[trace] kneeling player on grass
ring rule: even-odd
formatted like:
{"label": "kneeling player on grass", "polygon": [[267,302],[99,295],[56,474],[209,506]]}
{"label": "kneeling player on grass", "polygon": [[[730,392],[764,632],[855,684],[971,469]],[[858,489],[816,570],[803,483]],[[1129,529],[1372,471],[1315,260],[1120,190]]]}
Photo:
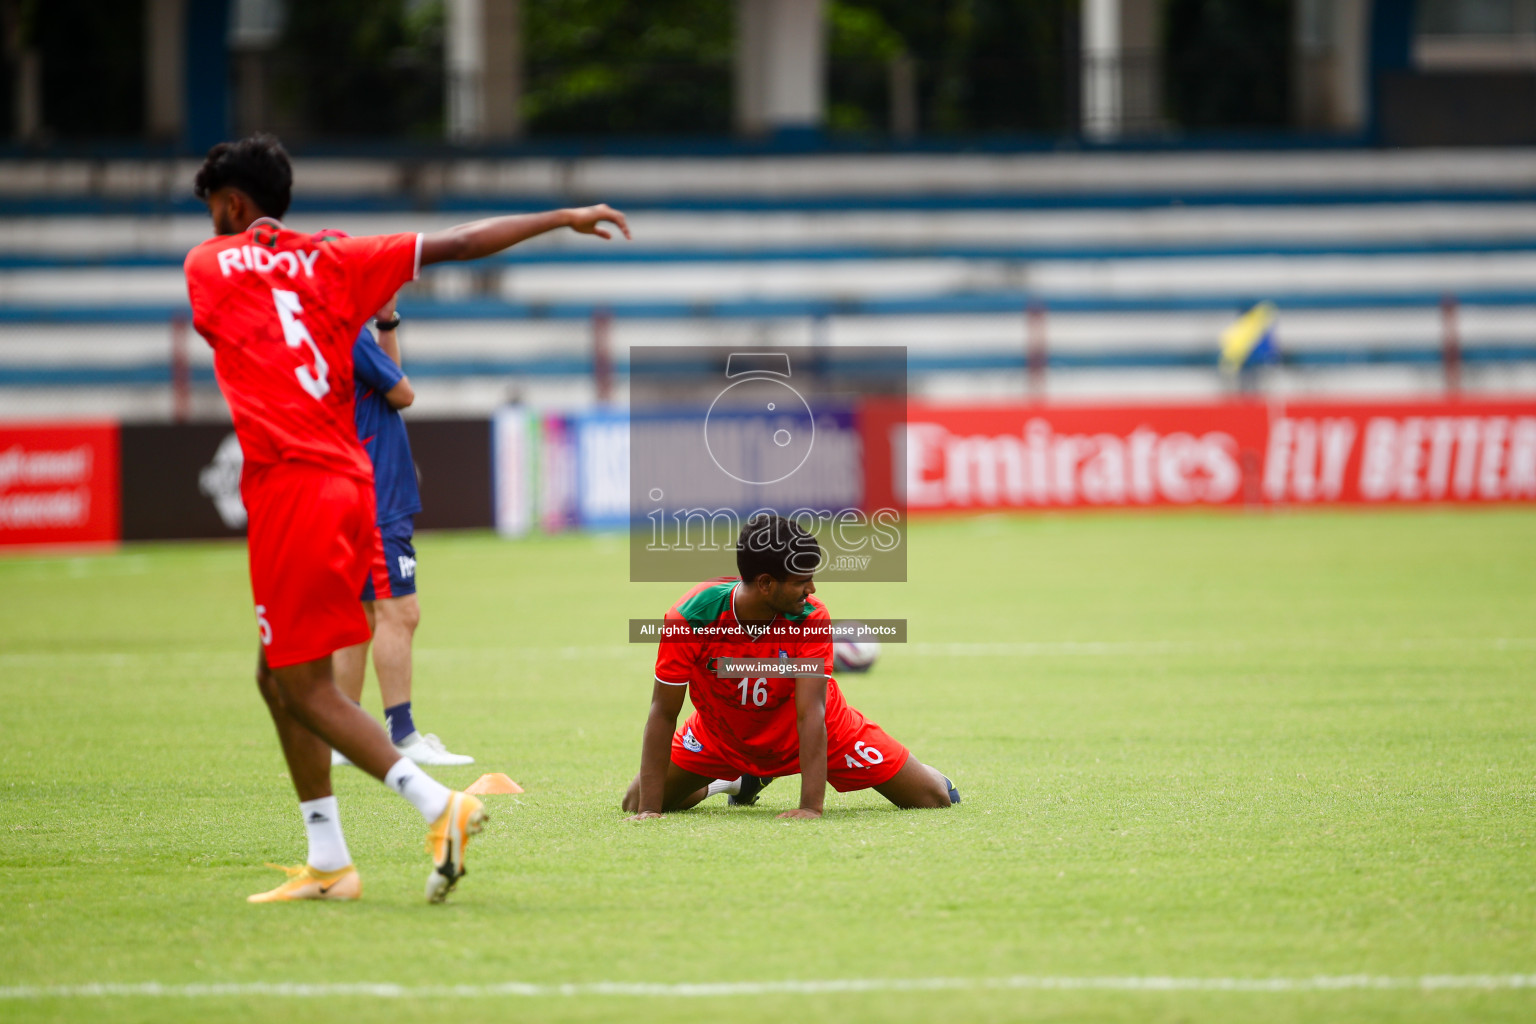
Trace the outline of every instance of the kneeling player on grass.
{"label": "kneeling player on grass", "polygon": [[[799,807],[778,815],[782,818],[820,818],[827,782],[840,792],[874,788],[899,808],[947,807],[961,798],[948,778],[911,755],[910,751],[846,703],[833,677],[831,638],[789,641],[771,636],[774,626],[831,623],[826,606],[814,595],[813,575],[794,570],[820,564],[818,541],[792,521],[766,512],[752,518],[742,530],[737,547],[739,578],[723,577],[692,587],[665,616],[670,635],[660,643],[652,698],[644,733],[641,768],[621,803],[636,821],[691,807],[716,791],[737,793],[733,803],[753,803],[756,792],[772,778],[799,773],[802,781]],[[790,677],[721,678],[715,673],[718,659],[783,660],[818,660],[820,672]],[[685,691],[696,709],[681,731],[676,727]]]}

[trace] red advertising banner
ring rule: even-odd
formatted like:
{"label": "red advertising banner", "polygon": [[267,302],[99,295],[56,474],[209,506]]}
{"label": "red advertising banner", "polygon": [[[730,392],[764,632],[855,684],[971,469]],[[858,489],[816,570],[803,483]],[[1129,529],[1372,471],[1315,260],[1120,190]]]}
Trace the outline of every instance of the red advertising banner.
{"label": "red advertising banner", "polygon": [[117,541],[120,536],[119,433],[115,423],[0,423],[0,546],[100,543]]}
{"label": "red advertising banner", "polygon": [[1536,498],[1536,400],[1350,405],[1299,403],[1277,409],[1270,422],[1262,488],[1267,501],[1295,503],[1331,502],[1380,503],[1531,501]]}
{"label": "red advertising banner", "polygon": [[903,496],[911,512],[1001,509],[1340,503],[1536,501],[1536,400],[1438,402],[1266,403],[1255,401],[1177,405],[1114,406],[879,404],[860,410],[866,457],[866,500],[875,506]]}

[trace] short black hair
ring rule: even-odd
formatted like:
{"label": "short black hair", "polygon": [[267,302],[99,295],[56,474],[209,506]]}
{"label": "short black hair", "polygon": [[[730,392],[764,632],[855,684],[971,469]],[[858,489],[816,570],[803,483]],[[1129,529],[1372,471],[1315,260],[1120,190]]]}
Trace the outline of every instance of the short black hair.
{"label": "short black hair", "polygon": [[279,140],[273,135],[260,133],[235,142],[222,142],[210,149],[194,180],[194,193],[198,199],[205,200],[212,192],[225,187],[234,187],[246,193],[263,215],[281,219],[291,203],[292,169],[290,158]]}
{"label": "short black hair", "polygon": [[821,549],[816,538],[791,519],[767,512],[752,516],[741,530],[737,547],[737,566],[742,581],[751,582],[764,573],[781,582],[791,575],[813,575],[820,565]]}

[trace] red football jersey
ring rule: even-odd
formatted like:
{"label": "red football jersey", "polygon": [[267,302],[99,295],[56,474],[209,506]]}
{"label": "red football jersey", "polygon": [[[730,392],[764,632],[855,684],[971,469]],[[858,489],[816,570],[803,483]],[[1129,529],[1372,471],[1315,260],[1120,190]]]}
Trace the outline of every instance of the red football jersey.
{"label": "red football jersey", "polygon": [[[832,677],[833,654],[831,638],[787,641],[780,639],[753,640],[741,630],[733,607],[738,578],[722,577],[701,583],[684,594],[665,616],[665,626],[688,633],[708,627],[730,635],[720,639],[664,639],[660,644],[655,675],[660,682],[688,686],[690,699],[714,738],[731,746],[738,759],[749,764],[777,764],[796,758],[799,748],[794,677],[718,678],[713,667],[716,658],[783,659],[821,659],[828,680],[826,719],[829,738],[851,729],[851,716],[836,681]],[[825,605],[812,594],[803,613],[797,616],[777,617],[771,625],[786,621],[804,625],[831,621]]]}
{"label": "red football jersey", "polygon": [[355,433],[352,347],[363,323],[420,270],[421,235],[413,234],[347,238],[299,233],[263,217],[241,234],[211,238],[190,251],[184,264],[195,328],[213,348],[215,373],[231,411],[247,468],[291,460],[307,462],[370,480],[373,468]]}

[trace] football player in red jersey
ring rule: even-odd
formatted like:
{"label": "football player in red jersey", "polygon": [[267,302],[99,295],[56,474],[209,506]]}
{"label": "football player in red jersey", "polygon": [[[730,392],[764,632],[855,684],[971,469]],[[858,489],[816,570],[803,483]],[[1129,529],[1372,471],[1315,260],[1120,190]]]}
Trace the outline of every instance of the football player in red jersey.
{"label": "football player in red jersey", "polygon": [[373,468],[355,432],[352,346],[363,323],[426,264],[483,257],[559,227],[610,238],[605,222],[629,236],[624,216],[604,205],[486,219],[433,233],[347,238],[299,233],[279,222],[290,204],[291,161],[275,137],[260,135],[211,149],[195,180],[195,192],[209,210],[217,236],[195,247],[184,261],[194,325],[213,349],[215,371],[245,458],[241,490],[248,513],[249,562],[260,643],[256,680],[271,712],[298,796],[309,842],[309,859],[276,889],[250,897],[253,902],[358,898],[362,886],[343,839],[330,778],[330,747],[410,801],[429,825],[428,847],[434,861],[425,889],[432,902],[443,900],[462,874],[465,844],[485,820],[480,800],[445,788],[398,751],[377,724],[335,686],[331,653],[368,639],[369,629],[358,596],[376,553]]}
{"label": "football player in red jersey", "polygon": [[[820,818],[828,781],[840,792],[872,788],[901,808],[947,807],[961,799],[949,778],[914,758],[906,748],[846,703],[832,675],[832,640],[824,633],[805,639],[784,638],[791,629],[811,632],[831,621],[825,605],[814,596],[813,573],[800,571],[820,564],[818,541],[790,519],[762,512],[744,525],[736,545],[739,577],[710,580],[691,589],[668,612],[657,661],[652,698],[644,732],[641,767],[623,799],[622,807],[640,821],[696,805],[727,779],[760,785],[777,776],[801,774],[800,805],[779,818]],[[721,659],[799,661],[808,675],[740,677],[719,674]],[[680,731],[676,725],[686,691],[696,710]]]}

